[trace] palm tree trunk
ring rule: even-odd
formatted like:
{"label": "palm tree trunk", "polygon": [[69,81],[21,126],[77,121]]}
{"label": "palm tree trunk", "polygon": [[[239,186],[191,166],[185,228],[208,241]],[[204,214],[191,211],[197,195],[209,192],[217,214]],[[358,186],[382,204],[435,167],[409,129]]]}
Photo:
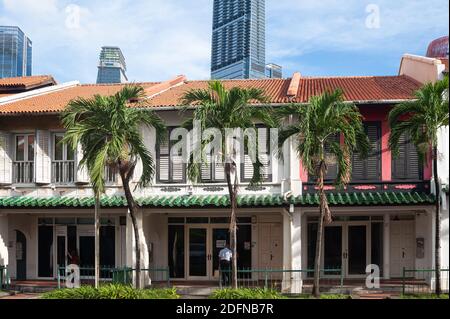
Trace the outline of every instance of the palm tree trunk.
{"label": "palm tree trunk", "polygon": [[320,213],[318,227],[317,232],[316,247],[315,258],[314,271],[314,275],[313,288],[312,293],[314,297],[319,298],[320,296],[320,273],[321,257],[322,247],[323,231],[325,215],[325,208],[321,200],[325,197],[323,184],[324,180],[324,173],[322,169],[320,169],[318,184],[319,184],[319,195],[321,199],[319,209]]}
{"label": "palm tree trunk", "polygon": [[440,238],[441,234],[441,225],[440,202],[440,192],[441,192],[439,179],[438,172],[438,153],[437,146],[433,146],[433,162],[434,178],[436,198],[435,211],[435,260],[436,294],[439,295],[441,294],[441,260],[440,256],[441,252]]}
{"label": "palm tree trunk", "polygon": [[100,215],[100,195],[96,191],[95,198],[95,205],[94,222],[95,234],[94,241],[95,239],[94,249],[95,253],[94,268],[94,274],[95,288],[99,288],[100,274]]}
{"label": "palm tree trunk", "polygon": [[234,183],[231,180],[231,176],[232,164],[226,162],[225,166],[226,176],[229,193],[230,199],[231,210],[230,223],[230,245],[232,252],[232,289],[238,289],[237,262],[237,223],[236,219],[237,201],[237,182],[236,177]]}
{"label": "palm tree trunk", "polygon": [[124,191],[131,219],[134,232],[135,246],[135,260],[136,280],[135,287],[139,289],[141,288],[141,263],[140,238],[136,215],[138,209],[133,197],[129,184],[129,178],[125,178],[125,174],[121,173],[123,184]]}

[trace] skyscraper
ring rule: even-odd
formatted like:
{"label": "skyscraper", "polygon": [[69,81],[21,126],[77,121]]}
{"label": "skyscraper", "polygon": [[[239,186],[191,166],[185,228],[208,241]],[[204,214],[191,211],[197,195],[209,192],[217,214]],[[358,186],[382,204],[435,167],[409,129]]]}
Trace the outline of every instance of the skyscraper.
{"label": "skyscraper", "polygon": [[282,67],[279,65],[272,63],[268,63],[265,68],[266,72],[266,77],[269,78],[276,78],[281,79],[282,77]]}
{"label": "skyscraper", "polygon": [[265,78],[265,0],[214,0],[213,11],[212,61],[211,66],[211,78],[216,79]]}
{"label": "skyscraper", "polygon": [[0,26],[0,78],[27,76],[32,76],[32,42],[18,26]]}
{"label": "skyscraper", "polygon": [[128,81],[128,79],[125,73],[126,71],[126,66],[125,59],[120,48],[116,47],[104,46],[106,47],[102,47],[98,69],[97,83],[124,83]]}

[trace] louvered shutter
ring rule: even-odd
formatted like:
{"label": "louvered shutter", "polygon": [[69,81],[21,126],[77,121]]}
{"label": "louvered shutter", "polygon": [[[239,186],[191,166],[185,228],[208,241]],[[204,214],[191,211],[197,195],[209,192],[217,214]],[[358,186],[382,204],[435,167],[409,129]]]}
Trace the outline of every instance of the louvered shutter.
{"label": "louvered shutter", "polygon": [[4,132],[0,132],[0,184],[12,184],[12,151],[11,134]]}
{"label": "louvered shutter", "polygon": [[414,180],[418,180],[421,179],[421,165],[417,149],[414,144],[410,141],[407,144],[408,155],[407,156],[408,164],[407,162],[408,175],[408,179]]}
{"label": "louvered shutter", "polygon": [[223,163],[214,163],[215,167],[214,168],[214,177],[216,181],[223,181],[225,180],[225,176],[224,167]]}
{"label": "louvered shutter", "polygon": [[37,130],[36,135],[36,147],[35,170],[35,182],[38,184],[47,184],[51,183],[51,168],[50,145],[50,132],[43,130]]}
{"label": "louvered shutter", "polygon": [[171,162],[172,168],[172,181],[181,183],[184,182],[184,168],[185,166],[183,162],[183,158],[182,155],[175,155],[171,157],[172,164]]}
{"label": "louvered shutter", "polygon": [[77,165],[76,167],[77,171],[76,176],[76,183],[82,184],[86,184],[89,183],[89,177],[87,169],[85,166],[83,167],[80,166],[80,163],[83,157],[83,150],[81,144],[77,144],[76,161]]}
{"label": "louvered shutter", "polygon": [[201,165],[201,177],[203,181],[210,181],[212,180],[211,163],[211,157],[210,155],[206,155]]}
{"label": "louvered shutter", "polygon": [[169,180],[169,166],[170,162],[169,147],[169,142],[167,138],[166,140],[160,143],[158,147],[157,153],[158,175],[158,181],[164,182],[168,182]]}
{"label": "louvered shutter", "polygon": [[[149,127],[143,124],[140,128],[140,132],[142,140],[146,149],[150,152],[152,144],[152,135],[156,134],[154,129]],[[137,162],[133,175],[133,182],[138,183],[141,179],[143,172],[143,164],[140,158]]]}
{"label": "louvered shutter", "polygon": [[359,154],[355,153],[353,154],[352,169],[352,179],[355,181],[375,180],[379,180],[381,176],[381,136],[380,127],[378,123],[364,123],[365,130],[370,142],[372,148],[368,158],[364,159],[364,160],[359,157]]}
{"label": "louvered shutter", "polygon": [[[338,165],[336,159],[336,157],[331,155],[331,151],[329,146],[327,143],[325,146],[325,154],[327,161],[327,173],[324,178],[325,178],[325,181],[333,182],[336,180],[338,171]],[[338,133],[330,138],[332,140],[338,142],[340,141],[340,137]],[[316,176],[310,174],[309,177],[309,181],[312,182],[316,182],[317,178]]]}
{"label": "louvered shutter", "polygon": [[408,135],[402,134],[399,140],[399,155],[393,159],[392,163],[393,173],[393,179],[401,179],[416,180],[420,179],[420,174],[421,172],[418,153],[416,147],[411,141]]}
{"label": "louvered shutter", "polygon": [[[265,181],[270,181],[272,173],[271,168],[270,156],[269,145],[269,129],[265,128],[258,128],[257,133],[258,145],[257,154],[262,165],[260,173],[261,173],[261,178]],[[243,162],[241,165],[241,176],[244,181],[250,181],[253,176],[253,164],[250,156],[248,153],[248,149],[244,150]]]}

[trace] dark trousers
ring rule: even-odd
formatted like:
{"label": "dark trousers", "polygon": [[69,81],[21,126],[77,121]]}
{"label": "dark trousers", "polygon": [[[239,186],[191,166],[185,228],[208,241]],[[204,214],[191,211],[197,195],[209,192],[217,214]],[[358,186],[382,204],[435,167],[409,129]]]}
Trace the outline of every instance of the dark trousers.
{"label": "dark trousers", "polygon": [[227,286],[230,284],[231,270],[231,262],[226,260],[221,260],[220,263],[220,268],[222,275],[221,281],[222,285],[223,286]]}

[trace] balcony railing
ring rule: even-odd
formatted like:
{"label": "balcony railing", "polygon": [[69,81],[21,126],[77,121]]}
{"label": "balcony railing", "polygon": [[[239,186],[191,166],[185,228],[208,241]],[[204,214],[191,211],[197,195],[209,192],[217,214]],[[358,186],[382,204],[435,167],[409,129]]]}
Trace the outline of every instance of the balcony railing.
{"label": "balcony railing", "polygon": [[69,184],[74,182],[75,180],[75,161],[55,161],[53,162],[52,163],[52,175],[53,183],[58,184]]}
{"label": "balcony railing", "polygon": [[13,179],[14,183],[21,184],[34,183],[34,162],[32,161],[17,161],[13,162]]}

